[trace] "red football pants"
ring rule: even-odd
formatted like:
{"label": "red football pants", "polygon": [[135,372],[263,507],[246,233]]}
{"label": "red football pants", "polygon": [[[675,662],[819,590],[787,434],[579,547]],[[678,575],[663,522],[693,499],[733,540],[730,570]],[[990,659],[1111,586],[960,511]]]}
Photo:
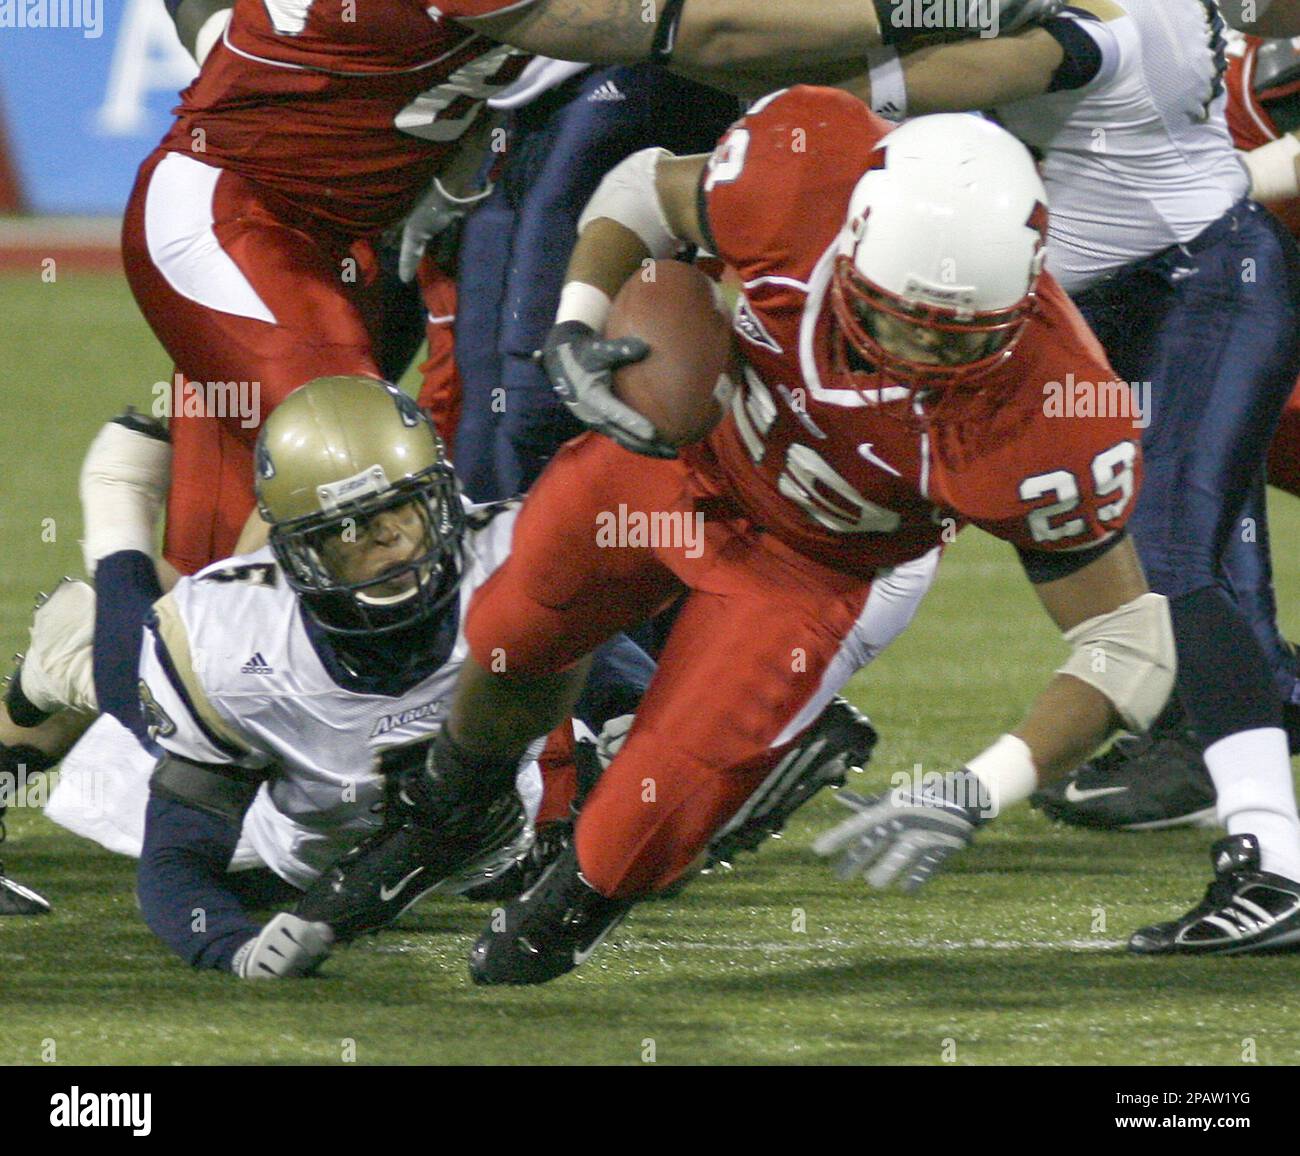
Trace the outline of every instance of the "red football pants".
{"label": "red football pants", "polygon": [[602,436],[588,433],[563,447],[536,483],[519,514],[509,559],[475,595],[465,628],[473,656],[488,670],[538,674],[565,670],[611,634],[643,621],[689,590],[625,745],[594,789],[577,823],[577,849],[583,873],[593,886],[608,896],[632,897],[663,889],[680,876],[841,686],[907,625],[933,573],[938,551],[867,581],[828,569],[792,551],[735,514],[712,521],[696,515],[727,500],[716,482],[679,461],[660,461],[629,453]]}
{"label": "red football pants", "polygon": [[380,376],[370,348],[377,317],[374,254],[370,244],[331,230],[281,197],[240,176],[203,164],[192,156],[156,151],[142,166],[125,212],[122,253],[130,287],[145,317],[187,383],[233,382],[255,400],[254,413],[172,413],[173,462],[164,556],[184,574],[231,552],[253,504],[253,447],[261,421],[292,389],[318,376],[344,374]]}

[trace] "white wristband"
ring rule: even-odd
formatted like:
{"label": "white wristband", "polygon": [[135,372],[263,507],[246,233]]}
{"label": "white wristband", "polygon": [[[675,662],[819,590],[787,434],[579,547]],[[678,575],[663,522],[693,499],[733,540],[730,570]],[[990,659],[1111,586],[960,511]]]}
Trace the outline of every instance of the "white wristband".
{"label": "white wristband", "polygon": [[563,287],[556,315],[556,324],[568,321],[577,321],[587,324],[598,333],[602,331],[612,305],[611,297],[597,287],[581,281],[570,281]]}
{"label": "white wristband", "polygon": [[1251,151],[1238,153],[1251,178],[1250,196],[1257,201],[1267,203],[1290,199],[1300,195],[1300,183],[1297,179],[1296,159],[1300,154],[1300,141],[1288,132],[1278,139]]}
{"label": "white wristband", "polygon": [[221,38],[231,19],[232,9],[227,8],[211,14],[201,27],[196,36],[194,56],[197,62],[201,67],[217,40]]}
{"label": "white wristband", "polygon": [[869,49],[867,53],[872,111],[883,118],[897,122],[905,119],[907,108],[907,94],[905,78],[898,52],[893,47]]}
{"label": "white wristband", "polygon": [[966,769],[976,776],[990,793],[991,815],[997,815],[1004,808],[1027,799],[1037,787],[1037,774],[1029,747],[1021,738],[1005,733],[988,748],[966,763]]}

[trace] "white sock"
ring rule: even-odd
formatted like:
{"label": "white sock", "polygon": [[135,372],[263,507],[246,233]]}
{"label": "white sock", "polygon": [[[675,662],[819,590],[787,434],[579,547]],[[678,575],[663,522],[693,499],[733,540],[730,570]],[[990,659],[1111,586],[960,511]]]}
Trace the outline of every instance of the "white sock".
{"label": "white sock", "polygon": [[1286,735],[1282,728],[1266,727],[1233,733],[1211,744],[1204,752],[1205,761],[1217,791],[1217,816],[1230,835],[1253,834],[1260,844],[1261,869],[1300,881],[1300,827]]}
{"label": "white sock", "polygon": [[98,432],[83,462],[80,478],[80,493],[84,526],[83,555],[87,572],[91,576],[99,560],[120,550],[137,550],[151,557],[155,554],[155,528],[169,487],[171,452],[170,444],[109,422]]}

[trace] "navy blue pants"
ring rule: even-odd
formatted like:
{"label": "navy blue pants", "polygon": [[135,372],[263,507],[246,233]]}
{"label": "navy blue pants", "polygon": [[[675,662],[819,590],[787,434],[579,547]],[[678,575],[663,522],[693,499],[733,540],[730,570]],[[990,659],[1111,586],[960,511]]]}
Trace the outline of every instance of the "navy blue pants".
{"label": "navy blue pants", "polygon": [[466,223],[461,237],[456,353],[464,394],[462,421],[457,434],[456,466],[469,496],[476,501],[496,500],[526,491],[560,444],[583,430],[554,395],[544,370],[532,360],[554,319],[579,216],[605,174],[631,153],[656,145],[683,154],[710,150],[741,109],[735,99],[647,65],[609,67],[583,73],[515,113],[511,150],[494,193]]}
{"label": "navy blue pants", "polygon": [[[1187,245],[1173,247],[1121,271],[1075,297],[1121,379],[1151,383],[1151,423],[1143,433],[1145,479],[1129,524],[1152,590],[1170,597],[1179,645],[1179,695],[1199,731],[1204,721],[1188,699],[1197,697],[1194,647],[1224,648],[1223,623],[1200,630],[1179,628],[1179,608],[1210,589],[1222,591],[1243,634],[1258,640],[1259,648],[1238,645],[1235,660],[1266,663],[1269,679],[1284,700],[1295,692],[1296,671],[1277,633],[1263,495],[1263,464],[1280,415],[1300,369],[1300,257],[1292,240],[1267,212],[1244,200]],[[1230,663],[1217,668],[1229,694],[1235,677]]]}

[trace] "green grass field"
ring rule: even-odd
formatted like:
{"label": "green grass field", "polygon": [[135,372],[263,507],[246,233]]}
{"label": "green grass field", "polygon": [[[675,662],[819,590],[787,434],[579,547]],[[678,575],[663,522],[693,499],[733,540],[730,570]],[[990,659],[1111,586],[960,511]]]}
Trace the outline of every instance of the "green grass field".
{"label": "green grass field", "polygon": [[[1134,926],[1181,912],[1199,897],[1208,876],[1209,831],[1112,836],[1058,829],[1024,807],[1003,818],[919,897],[883,896],[837,882],[806,848],[812,834],[840,811],[822,798],[798,816],[791,831],[729,874],[701,879],[677,900],[643,905],[584,969],[540,990],[477,990],[468,981],[464,957],[490,909],[432,897],[386,934],[338,953],[314,982],[257,985],[190,971],[154,941],[134,909],[132,863],[64,832],[28,808],[11,812],[5,857],[13,874],[48,894],[57,910],[48,918],[0,920],[0,1063],[39,1064],[51,1045],[59,1063],[606,1063],[1133,1064],[1240,1064],[1248,1039],[1262,1064],[1300,1064],[1300,1008],[1294,957],[1161,962],[1126,957],[1120,946]],[[151,385],[170,370],[119,278],[63,275],[55,285],[13,276],[0,278],[0,544],[0,647],[20,649],[34,591],[79,568],[76,476],[81,454],[97,426],[129,401],[148,405]],[[951,769],[1009,726],[1065,651],[1005,547],[971,530],[952,549],[913,627],[849,692],[881,729],[882,741],[864,785],[884,784],[896,769]],[[1274,504],[1280,599],[1289,636],[1300,636],[1300,503],[1282,496]]]}

